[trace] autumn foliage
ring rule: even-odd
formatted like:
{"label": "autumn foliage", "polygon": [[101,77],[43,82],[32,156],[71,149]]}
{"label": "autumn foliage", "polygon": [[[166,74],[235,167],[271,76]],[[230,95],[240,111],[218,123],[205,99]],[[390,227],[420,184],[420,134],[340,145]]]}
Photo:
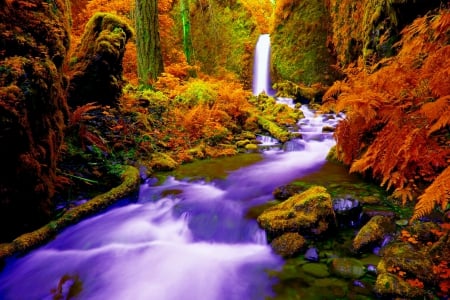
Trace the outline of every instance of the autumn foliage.
{"label": "autumn foliage", "polygon": [[450,110],[450,47],[449,43],[450,23],[450,10],[443,9],[438,12],[417,19],[402,31],[402,40],[396,44],[398,55],[390,58],[385,58],[371,65],[362,61],[349,67],[346,71],[347,78],[334,84],[324,96],[324,107],[337,111],[345,111],[348,117],[337,127],[336,134],[338,159],[351,166],[350,172],[369,174],[376,179],[404,203],[408,200],[416,200],[417,204],[412,220],[416,219],[430,212],[436,205],[445,210],[449,202],[450,194],[450,144],[449,140]]}

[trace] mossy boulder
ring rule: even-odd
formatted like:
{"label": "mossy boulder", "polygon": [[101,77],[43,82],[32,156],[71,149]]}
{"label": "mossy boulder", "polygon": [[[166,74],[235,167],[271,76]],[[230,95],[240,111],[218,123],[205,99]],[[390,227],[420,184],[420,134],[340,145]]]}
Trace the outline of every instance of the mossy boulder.
{"label": "mossy boulder", "polygon": [[56,172],[68,111],[65,99],[67,80],[62,72],[70,42],[69,27],[69,13],[65,2],[60,0],[50,1],[13,1],[1,1],[0,9],[0,158],[0,242],[9,241],[21,233],[35,229],[48,221],[51,216],[53,205],[51,199],[55,193],[55,187],[59,178]]}
{"label": "mossy boulder", "polygon": [[355,279],[360,278],[366,274],[366,270],[362,262],[354,258],[333,258],[330,263],[330,272],[339,277],[346,278],[350,278]]}
{"label": "mossy boulder", "polygon": [[271,242],[271,246],[276,253],[285,258],[291,257],[297,254],[304,248],[306,240],[298,233],[288,232],[276,238]]}
{"label": "mossy boulder", "polygon": [[281,142],[285,142],[289,140],[291,136],[289,131],[281,127],[276,123],[262,116],[258,116],[257,118],[259,126],[260,126],[266,131],[270,133],[270,135],[274,137]]}
{"label": "mossy boulder", "polygon": [[406,242],[398,242],[387,245],[382,251],[382,261],[387,271],[396,268],[404,272],[406,276],[417,278],[424,282],[432,282],[434,278],[433,269],[433,262],[429,254],[415,247],[411,244]]}
{"label": "mossy boulder", "polygon": [[382,240],[387,234],[392,233],[395,229],[395,224],[393,219],[384,216],[378,215],[371,218],[359,231],[353,241],[353,248],[356,252],[371,245],[377,244],[381,244]]}
{"label": "mossy boulder", "polygon": [[117,106],[119,97],[121,96],[124,83],[122,76],[123,70],[122,61],[124,56],[126,43],[133,35],[133,30],[126,22],[119,17],[109,13],[96,13],[88,22],[80,44],[77,48],[72,59],[71,71],[72,75],[68,91],[68,102],[70,106],[74,107],[83,105],[89,102],[96,102],[103,105]]}
{"label": "mossy boulder", "polygon": [[265,230],[269,237],[275,237],[287,232],[296,232],[307,235],[319,235],[324,233],[331,227],[335,227],[335,217],[332,205],[331,196],[327,193],[326,188],[319,186],[314,186],[300,194],[296,194],[285,201],[266,210],[259,216],[257,220],[260,226]]}
{"label": "mossy boulder", "polygon": [[382,274],[378,275],[374,288],[375,292],[379,294],[384,297],[394,297],[392,298],[400,297],[404,298],[404,297],[408,298],[408,299],[424,295],[424,290],[420,288],[411,285],[403,279],[395,274],[387,273]]}
{"label": "mossy boulder", "polygon": [[156,170],[163,171],[169,171],[173,170],[177,168],[179,164],[169,155],[165,153],[161,153],[159,152],[154,154],[149,164],[151,168]]}
{"label": "mossy boulder", "polygon": [[245,149],[250,152],[258,152],[258,145],[250,143],[245,145]]}

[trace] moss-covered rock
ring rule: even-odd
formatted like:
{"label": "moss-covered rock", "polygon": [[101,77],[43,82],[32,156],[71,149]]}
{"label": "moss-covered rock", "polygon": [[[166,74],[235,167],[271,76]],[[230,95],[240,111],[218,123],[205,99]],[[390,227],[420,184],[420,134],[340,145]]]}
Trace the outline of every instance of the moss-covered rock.
{"label": "moss-covered rock", "polygon": [[405,275],[419,279],[424,282],[430,282],[434,280],[433,267],[433,262],[427,253],[415,248],[412,244],[404,242],[398,242],[394,243],[391,243],[382,250],[382,260],[387,271],[388,270],[394,270],[395,268],[406,273]]}
{"label": "moss-covered rock", "polygon": [[257,220],[260,226],[268,233],[269,237],[275,237],[287,232],[297,232],[308,235],[318,235],[324,233],[331,227],[335,226],[335,217],[332,205],[331,197],[327,192],[325,188],[320,186],[315,186],[310,188],[306,191],[300,194],[296,194],[285,201],[266,210],[259,216]]}
{"label": "moss-covered rock", "polygon": [[319,83],[313,84],[311,86],[307,86],[304,84],[296,84],[288,80],[283,81],[275,83],[273,87],[277,91],[276,96],[279,97],[285,97],[294,99],[295,102],[308,103],[320,103],[322,97],[326,91],[327,87]]}
{"label": "moss-covered rock", "polygon": [[124,85],[122,74],[123,69],[122,64],[126,44],[133,35],[133,30],[126,22],[119,17],[108,13],[96,13],[89,21],[87,25],[80,44],[74,54],[71,70],[72,75],[68,92],[68,99],[69,105],[73,107],[80,106],[89,102],[97,102],[104,105],[116,106]]}
{"label": "moss-covered rock", "polygon": [[358,260],[354,258],[335,258],[331,260],[330,267],[330,271],[335,275],[344,278],[351,278],[355,279],[360,278],[364,275],[366,271],[363,263]]}
{"label": "moss-covered rock", "polygon": [[372,245],[377,243],[380,244],[385,236],[395,230],[395,224],[392,219],[384,216],[379,215],[371,218],[359,231],[353,241],[353,248],[355,251],[359,251],[367,246]]}
{"label": "moss-covered rock", "polygon": [[424,295],[424,290],[420,288],[411,285],[399,276],[393,274],[387,273],[383,273],[378,276],[374,288],[377,293],[385,297],[401,297],[412,298]]}
{"label": "moss-covered rock", "polygon": [[158,152],[153,155],[151,161],[150,160],[149,166],[153,169],[161,171],[170,171],[175,169],[178,167],[178,163],[169,155],[165,153]]}
{"label": "moss-covered rock", "polygon": [[47,1],[30,0],[25,2],[13,0],[0,2],[0,162],[0,234],[0,241],[9,241],[19,234],[37,228],[49,220],[53,206],[51,199],[55,193],[55,188],[58,177],[56,172],[63,136],[68,110],[65,100],[66,78],[61,74],[69,46],[69,17],[66,2],[61,0]]}
{"label": "moss-covered rock", "polygon": [[286,258],[291,257],[297,254],[304,248],[306,240],[298,233],[288,232],[276,238],[271,242],[271,246],[276,253]]}
{"label": "moss-covered rock", "polygon": [[250,152],[257,152],[258,150],[258,146],[255,144],[250,143],[245,145],[245,149]]}
{"label": "moss-covered rock", "polygon": [[258,120],[258,124],[265,130],[270,133],[270,135],[274,137],[280,141],[281,142],[285,142],[289,140],[290,138],[290,132],[280,126],[274,122],[273,122],[262,116],[258,116],[257,118]]}

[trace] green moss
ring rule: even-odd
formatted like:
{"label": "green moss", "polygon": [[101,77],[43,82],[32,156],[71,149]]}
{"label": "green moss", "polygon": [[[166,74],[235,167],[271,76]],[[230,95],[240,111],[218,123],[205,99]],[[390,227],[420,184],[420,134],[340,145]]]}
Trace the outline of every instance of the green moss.
{"label": "green moss", "polygon": [[[260,32],[257,31],[257,24],[253,18],[251,13],[239,0],[227,1],[219,1],[215,0],[209,1],[206,6],[204,2],[198,0],[191,2],[190,15],[192,43],[195,55],[194,59],[200,63],[202,71],[208,74],[222,75],[227,72],[232,72],[248,87],[250,87],[252,76],[251,71],[253,50]],[[182,23],[177,16],[176,19],[177,32],[182,36]],[[178,7],[174,11],[174,14],[179,15]]]}
{"label": "green moss", "polygon": [[301,82],[307,85],[317,82],[331,84],[335,76],[331,66],[334,60],[326,46],[329,22],[329,17],[324,3],[319,1],[296,1],[289,5],[285,5],[282,1],[277,5],[283,5],[283,9],[279,13],[275,15],[274,27],[271,35],[272,45],[272,67],[275,81],[288,80],[295,82]]}
{"label": "green moss", "polygon": [[190,163],[181,165],[174,171],[167,173],[167,175],[171,175],[177,178],[187,178],[198,179],[200,178],[208,180],[219,178],[225,178],[229,172],[255,163],[262,160],[261,154],[257,153],[253,153],[249,154],[244,154],[227,157],[222,157],[211,160],[200,160]]}
{"label": "green moss", "polygon": [[387,217],[379,215],[380,216],[375,216],[371,218],[369,222],[364,225],[360,230],[353,241],[353,248],[357,251],[366,246],[373,243],[381,243],[382,239],[388,234],[393,232],[395,229],[394,221]]}
{"label": "green moss", "polygon": [[261,116],[258,116],[258,124],[265,130],[270,133],[270,135],[274,137],[280,141],[281,142],[285,142],[289,140],[290,138],[290,132],[282,128],[274,122],[271,121]]}
{"label": "green moss", "polygon": [[171,157],[167,154],[158,152],[153,155],[150,163],[149,164],[150,167],[156,170],[163,171],[168,171],[176,169],[178,167],[178,163]]}
{"label": "green moss", "polygon": [[320,186],[314,186],[300,194],[296,194],[285,201],[277,205],[266,210],[259,216],[257,220],[261,227],[263,228],[271,235],[277,236],[285,232],[304,232],[308,234],[318,234],[322,233],[328,229],[328,223],[334,219],[334,212],[332,206],[331,197],[327,192],[325,188]]}
{"label": "green moss", "polygon": [[258,146],[256,144],[252,144],[250,143],[246,145],[245,144],[245,149],[248,151],[253,152],[257,152],[258,150]]}
{"label": "green moss", "polygon": [[382,274],[378,275],[374,289],[379,294],[391,297],[395,296],[406,297],[409,299],[424,295],[424,290],[417,287],[414,287],[400,277],[393,274],[387,273]]}

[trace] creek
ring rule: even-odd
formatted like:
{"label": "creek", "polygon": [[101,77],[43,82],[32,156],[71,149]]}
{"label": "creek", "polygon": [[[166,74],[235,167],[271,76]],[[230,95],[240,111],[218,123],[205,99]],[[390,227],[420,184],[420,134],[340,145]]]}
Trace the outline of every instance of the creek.
{"label": "creek", "polygon": [[[308,177],[309,182],[330,184],[343,181],[354,183],[355,179],[347,175],[342,167],[335,167],[326,161],[326,155],[335,142],[331,132],[321,132],[324,126],[335,126],[340,118],[330,115],[317,115],[306,106],[301,106],[305,116],[298,125],[302,139],[296,139],[281,147],[273,139],[262,138],[264,152],[202,162],[184,166],[161,181],[151,177],[141,186],[138,197],[123,200],[117,205],[61,232],[54,240],[22,257],[10,259],[0,274],[0,299],[7,300],[62,299],[108,299],[112,300],[141,299],[173,300],[178,299],[205,299],[224,300],[265,299],[275,295],[274,286],[278,279],[270,274],[281,270],[285,262],[268,245],[264,231],[260,229],[255,219],[248,216],[251,210],[272,200],[274,188]],[[267,84],[257,90],[266,90]],[[271,79],[263,78],[266,83]]]}

